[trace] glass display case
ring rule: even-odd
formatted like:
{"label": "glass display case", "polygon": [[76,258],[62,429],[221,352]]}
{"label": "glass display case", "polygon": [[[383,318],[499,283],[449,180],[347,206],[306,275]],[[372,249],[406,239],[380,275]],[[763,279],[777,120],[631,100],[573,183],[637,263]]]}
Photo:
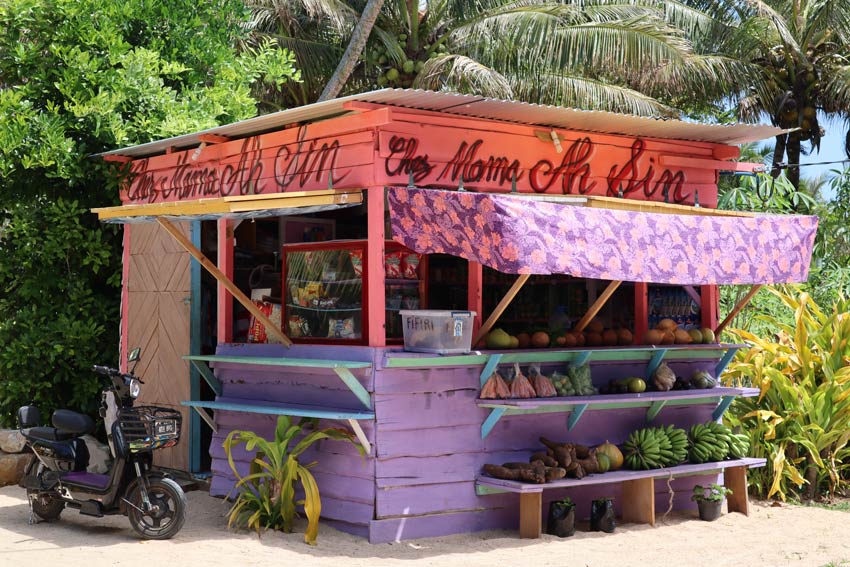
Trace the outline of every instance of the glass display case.
{"label": "glass display case", "polygon": [[366,241],[332,242],[283,245],[282,265],[284,317],[283,318],[284,332],[294,341],[319,343],[328,342],[365,343],[364,331],[368,315],[366,304]]}
{"label": "glass display case", "polygon": [[[369,309],[368,304],[367,242],[362,240],[293,244],[283,245],[282,264],[283,331],[295,342],[323,343],[368,344],[367,336]],[[389,343],[401,342],[403,336],[399,311],[403,309],[427,309],[427,258],[389,240],[385,245],[385,280],[386,338]]]}

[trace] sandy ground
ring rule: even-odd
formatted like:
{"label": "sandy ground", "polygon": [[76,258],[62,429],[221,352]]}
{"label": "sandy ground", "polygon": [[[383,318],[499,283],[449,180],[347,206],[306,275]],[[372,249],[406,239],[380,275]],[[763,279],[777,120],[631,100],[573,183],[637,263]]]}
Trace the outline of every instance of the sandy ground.
{"label": "sandy ground", "polygon": [[300,534],[266,533],[260,540],[254,534],[228,532],[224,516],[227,504],[202,492],[189,493],[190,514],[182,531],[173,540],[162,542],[137,540],[124,517],[90,518],[67,509],[59,522],[28,525],[28,509],[23,489],[11,486],[0,489],[0,565],[79,565],[89,567],[128,565],[229,567],[258,565],[319,566],[349,567],[387,565],[459,567],[489,566],[599,566],[681,567],[685,566],[850,566],[850,513],[832,510],[786,505],[776,508],[755,502],[748,518],[740,514],[726,514],[713,523],[701,522],[693,516],[670,516],[655,527],[632,525],[619,526],[614,534],[580,532],[563,541],[547,535],[539,540],[519,540],[514,532],[490,532],[379,545],[321,526],[318,547],[307,547]]}

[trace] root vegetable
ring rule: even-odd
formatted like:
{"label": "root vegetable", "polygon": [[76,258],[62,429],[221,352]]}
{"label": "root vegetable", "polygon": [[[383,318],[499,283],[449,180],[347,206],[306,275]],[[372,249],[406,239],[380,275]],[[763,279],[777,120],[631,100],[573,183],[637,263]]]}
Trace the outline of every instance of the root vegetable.
{"label": "root vegetable", "polygon": [[530,457],[530,462],[538,461],[542,462],[545,466],[552,467],[558,466],[557,460],[547,454],[538,452],[534,454]]}
{"label": "root vegetable", "polygon": [[510,397],[517,399],[524,399],[536,397],[536,393],[528,379],[521,373],[518,363],[515,366],[515,377],[510,387]]}
{"label": "root vegetable", "polygon": [[510,390],[502,377],[496,372],[494,372],[487,381],[481,391],[480,396],[483,399],[506,399],[512,396]]}

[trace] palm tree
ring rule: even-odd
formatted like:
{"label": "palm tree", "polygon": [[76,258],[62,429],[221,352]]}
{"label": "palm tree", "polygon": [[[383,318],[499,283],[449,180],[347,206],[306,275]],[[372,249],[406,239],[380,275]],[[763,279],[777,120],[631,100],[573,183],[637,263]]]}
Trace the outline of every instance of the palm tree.
{"label": "palm tree", "polygon": [[[746,120],[757,121],[767,117],[777,126],[796,130],[776,137],[772,172],[775,177],[787,166],[789,179],[795,187],[801,186],[799,165],[804,142],[809,142],[811,150],[818,151],[824,132],[818,120],[818,113],[850,118],[850,0],[686,0],[687,4],[712,16],[712,24],[699,30],[700,42],[729,57],[747,63],[753,71],[751,75],[740,77],[737,89],[729,94],[737,100],[740,117]],[[850,132],[845,146],[850,157]]]}
{"label": "palm tree", "polygon": [[[702,100],[716,100],[745,70],[737,61],[720,55],[699,53],[687,38],[688,31],[712,20],[702,13],[672,0],[457,0],[385,0],[365,49],[342,92],[356,92],[383,86],[424,88],[469,93],[548,104],[610,110],[646,115],[678,116],[680,111],[658,99],[671,91]],[[295,90],[276,94],[277,104],[302,104],[316,100],[338,64],[366,4],[365,0],[252,0],[253,24],[257,39],[270,34],[283,46],[294,51],[305,81]]]}

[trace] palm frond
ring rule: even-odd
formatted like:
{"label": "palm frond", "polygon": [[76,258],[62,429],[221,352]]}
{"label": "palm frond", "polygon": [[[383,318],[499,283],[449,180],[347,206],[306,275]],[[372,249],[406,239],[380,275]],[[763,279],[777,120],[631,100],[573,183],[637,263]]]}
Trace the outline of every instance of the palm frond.
{"label": "palm frond", "polygon": [[640,92],[628,88],[583,77],[560,74],[546,74],[539,76],[534,76],[513,85],[514,91],[517,98],[543,104],[552,104],[575,108],[600,110],[645,116],[664,117],[678,117],[680,112]]}
{"label": "palm frond", "polygon": [[471,58],[461,55],[445,55],[428,60],[414,82],[414,87],[431,90],[447,90],[463,93],[474,93],[494,98],[509,99],[513,98],[513,92],[507,79],[495,70]]}

